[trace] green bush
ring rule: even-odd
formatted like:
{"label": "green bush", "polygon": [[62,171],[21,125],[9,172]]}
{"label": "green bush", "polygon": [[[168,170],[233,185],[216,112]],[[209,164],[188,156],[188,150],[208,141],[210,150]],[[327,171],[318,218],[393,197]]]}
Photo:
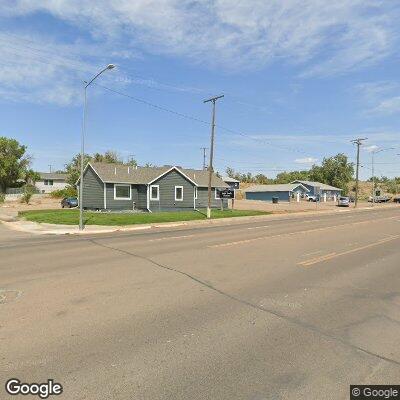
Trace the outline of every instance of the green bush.
{"label": "green bush", "polygon": [[29,204],[31,198],[34,193],[35,193],[36,189],[34,186],[30,185],[26,185],[24,188],[24,191],[20,201],[23,203]]}
{"label": "green bush", "polygon": [[31,198],[33,194],[32,192],[26,191],[28,192],[24,192],[22,196],[20,201],[22,202],[20,203],[24,203],[29,204]]}
{"label": "green bush", "polygon": [[0,204],[3,203],[4,203],[5,199],[5,194],[4,193],[0,193]]}
{"label": "green bush", "polygon": [[77,197],[77,189],[74,187],[69,185],[64,189],[57,190],[52,192],[50,195],[54,198],[74,197]]}

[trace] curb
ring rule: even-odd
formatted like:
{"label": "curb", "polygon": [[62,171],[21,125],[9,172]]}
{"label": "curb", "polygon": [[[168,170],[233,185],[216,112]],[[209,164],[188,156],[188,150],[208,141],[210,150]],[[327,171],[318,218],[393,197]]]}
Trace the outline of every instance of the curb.
{"label": "curb", "polygon": [[[173,228],[186,226],[191,227],[210,225],[237,225],[247,221],[257,221],[269,219],[296,219],[308,215],[326,215],[339,213],[360,212],[366,212],[376,210],[378,208],[366,207],[356,209],[352,208],[346,209],[337,208],[329,210],[311,210],[295,212],[287,212],[253,216],[236,217],[207,220],[197,220],[168,223],[170,222],[161,223],[145,224],[125,226],[111,226],[105,227],[98,225],[91,225],[85,230],[80,232],[76,226],[66,225],[57,225],[18,220],[14,217],[8,216],[3,216],[0,220],[7,227],[12,230],[40,235],[88,235],[117,232],[127,232],[141,230],[148,230],[160,228]],[[399,206],[385,207],[386,208],[396,208]],[[5,221],[4,217],[8,218]]]}

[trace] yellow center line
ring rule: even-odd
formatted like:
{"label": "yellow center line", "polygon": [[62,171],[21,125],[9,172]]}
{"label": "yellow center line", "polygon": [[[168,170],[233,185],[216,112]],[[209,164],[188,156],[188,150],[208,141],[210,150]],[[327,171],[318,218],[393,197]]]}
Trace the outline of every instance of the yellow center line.
{"label": "yellow center line", "polygon": [[335,258],[346,255],[363,250],[383,244],[397,239],[400,237],[400,235],[393,235],[393,236],[378,240],[377,242],[372,243],[352,249],[338,253],[332,253],[319,257],[301,262],[296,264],[303,267],[307,267],[315,264]]}
{"label": "yellow center line", "polygon": [[358,225],[362,224],[373,223],[384,220],[393,219],[393,217],[384,217],[386,218],[368,220],[366,221],[359,221],[351,223],[347,223],[329,226],[324,227],[305,230],[279,234],[275,235],[269,235],[261,236],[254,238],[222,243],[220,244],[208,245],[207,248],[218,248],[223,247],[234,246],[251,243],[256,241],[284,237],[289,237],[294,235],[310,233],[322,231],[326,230],[330,230],[333,228],[344,227]]}

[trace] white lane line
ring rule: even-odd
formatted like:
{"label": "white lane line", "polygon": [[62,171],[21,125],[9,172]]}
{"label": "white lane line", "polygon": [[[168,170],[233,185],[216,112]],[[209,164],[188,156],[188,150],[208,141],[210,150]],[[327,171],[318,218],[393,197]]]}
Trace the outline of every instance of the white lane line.
{"label": "white lane line", "polygon": [[153,242],[166,240],[175,239],[182,239],[192,237],[196,235],[182,235],[180,236],[172,236],[159,238],[147,240],[150,242]]}
{"label": "white lane line", "polygon": [[264,226],[249,227],[248,226],[247,230],[252,230],[257,229],[270,227],[270,225],[262,225]]}

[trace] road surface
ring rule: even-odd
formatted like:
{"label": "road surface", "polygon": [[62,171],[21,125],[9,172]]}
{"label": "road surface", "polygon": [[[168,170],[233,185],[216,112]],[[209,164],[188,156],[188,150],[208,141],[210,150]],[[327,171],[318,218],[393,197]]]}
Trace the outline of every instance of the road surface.
{"label": "road surface", "polygon": [[0,225],[0,370],[2,398],[12,398],[4,392],[4,382],[13,376],[25,382],[45,382],[49,377],[63,385],[64,391],[59,399],[169,399],[173,400],[222,399],[232,400],[299,399],[349,399],[349,384],[400,384],[400,209],[377,210],[353,213],[345,211],[330,215],[295,216],[291,219],[268,219],[231,225],[124,233],[117,233],[83,237],[34,236],[9,231]]}

